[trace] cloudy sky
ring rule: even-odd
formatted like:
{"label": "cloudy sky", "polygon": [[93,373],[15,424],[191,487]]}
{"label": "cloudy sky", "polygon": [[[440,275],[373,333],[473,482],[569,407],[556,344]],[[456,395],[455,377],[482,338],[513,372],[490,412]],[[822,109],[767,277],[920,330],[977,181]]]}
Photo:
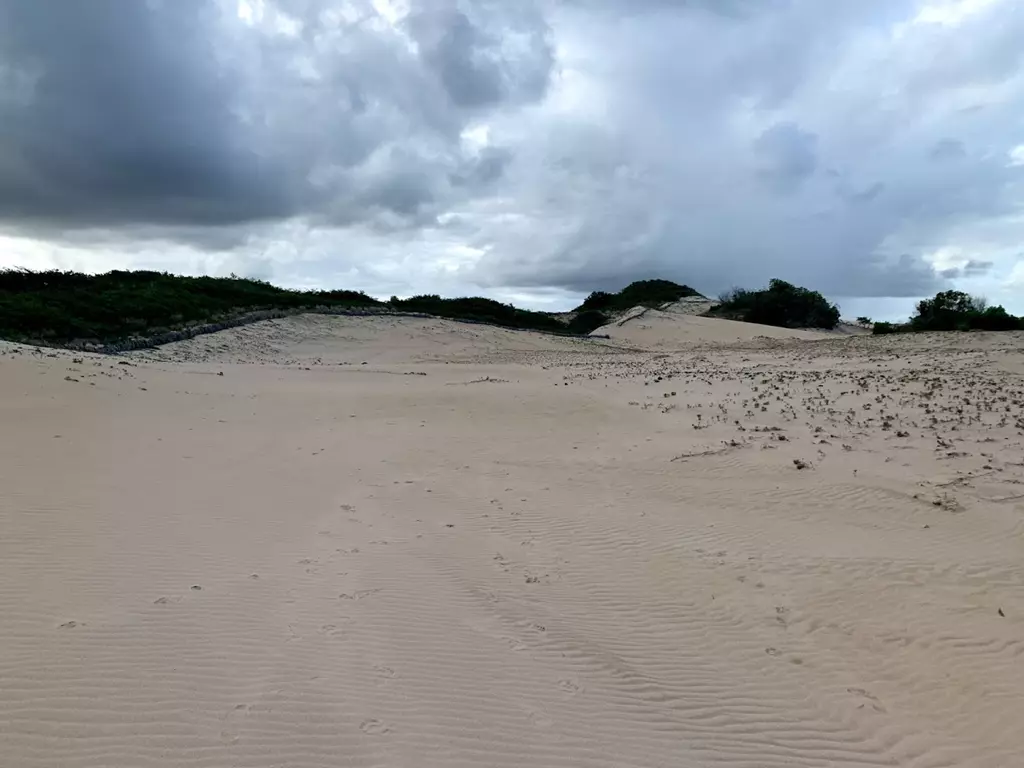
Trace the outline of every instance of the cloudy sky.
{"label": "cloudy sky", "polygon": [[634,279],[665,276],[710,294],[779,277],[820,290],[840,303],[846,316],[905,317],[917,297],[959,287],[1024,314],[1024,3],[1015,0],[87,0],[0,0],[0,265],[103,271],[114,268],[152,268],[194,274],[243,274],[290,286],[352,288],[378,295],[480,294],[539,308],[564,308],[593,289],[617,289]]}

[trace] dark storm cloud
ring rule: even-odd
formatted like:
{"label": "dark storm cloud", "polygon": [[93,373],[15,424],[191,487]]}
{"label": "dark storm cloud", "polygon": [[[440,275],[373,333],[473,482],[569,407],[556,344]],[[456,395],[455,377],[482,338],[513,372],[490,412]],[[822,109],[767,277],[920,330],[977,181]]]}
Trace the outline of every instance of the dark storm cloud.
{"label": "dark storm cloud", "polygon": [[70,223],[154,221],[219,223],[290,214],[293,210],[281,169],[248,149],[230,103],[237,87],[236,74],[219,62],[206,29],[211,8],[197,0],[161,4],[107,0],[59,5],[18,0],[0,2],[0,56],[5,66],[33,80],[32,92],[22,101],[0,105],[0,214],[4,219],[41,218]]}
{"label": "dark storm cloud", "polygon": [[982,277],[988,274],[995,265],[992,261],[970,259],[966,263],[961,266],[957,266],[944,269],[939,272],[942,277],[947,279],[968,278],[975,278]]}
{"label": "dark storm cloud", "polygon": [[[440,79],[448,96],[456,107],[472,109],[497,105],[511,98],[533,100],[543,96],[547,88],[549,71],[553,65],[553,54],[543,28],[528,28],[524,36],[521,29],[511,26],[488,30],[472,22],[466,14],[454,7],[441,12],[434,10],[414,12],[407,23],[421,49],[424,62]],[[533,70],[521,67],[500,54],[504,38],[509,35],[524,37],[531,54],[526,60],[533,64]]]}
{"label": "dark storm cloud", "polygon": [[[369,1],[360,5],[361,18],[336,21],[337,3],[286,0],[277,6],[299,33],[245,29],[234,16],[235,4],[211,0],[95,0],[55,5],[34,0],[0,0],[0,71],[23,85],[19,99],[0,99],[0,219],[33,229],[136,225],[219,226],[308,215],[344,225],[385,214],[412,222],[451,192],[450,178],[463,187],[493,182],[504,168],[504,156],[496,149],[482,159],[463,155],[458,133],[475,112],[510,101],[525,103],[544,96],[553,59],[544,28],[521,10],[509,15],[483,5],[473,18],[442,3],[425,5],[408,23],[422,49],[413,55],[396,31],[382,31]],[[521,49],[509,54],[503,48],[508,30],[517,32]]]}
{"label": "dark storm cloud", "polygon": [[817,136],[801,130],[798,125],[791,123],[782,123],[773,126],[762,133],[754,143],[754,150],[760,161],[758,176],[776,192],[787,193],[796,191],[804,180],[811,176],[817,168],[816,146]]}
{"label": "dark storm cloud", "polygon": [[161,265],[248,270],[310,286],[349,280],[385,294],[457,289],[613,290],[635,279],[664,275],[712,294],[735,285],[755,286],[777,276],[837,296],[923,296],[967,278],[982,282],[1003,273],[1019,237],[1017,218],[1024,196],[1024,156],[1016,126],[1024,107],[1024,5],[1011,0],[971,3],[954,0],[377,0],[84,0],[59,4],[37,0],[0,0],[0,223],[6,231],[78,250],[124,254],[125,263],[172,242]]}

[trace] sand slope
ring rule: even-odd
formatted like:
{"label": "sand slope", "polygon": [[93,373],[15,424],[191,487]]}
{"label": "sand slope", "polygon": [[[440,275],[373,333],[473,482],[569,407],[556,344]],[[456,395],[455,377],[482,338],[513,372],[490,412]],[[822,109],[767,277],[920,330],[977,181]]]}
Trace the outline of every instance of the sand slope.
{"label": "sand slope", "polygon": [[695,315],[689,306],[684,305],[678,308],[671,306],[663,309],[635,308],[615,321],[594,331],[594,336],[607,336],[616,341],[646,348],[673,349],[695,344],[717,344],[758,339],[801,339],[808,340],[829,338],[830,334],[814,331],[782,328]]}
{"label": "sand slope", "polygon": [[1018,713],[1024,708],[1024,381],[1022,334],[740,342],[679,352],[626,352],[611,345],[414,321],[321,318],[262,324],[119,359],[0,347],[0,762],[21,768],[136,766],[834,766],[1012,766],[1024,756]]}

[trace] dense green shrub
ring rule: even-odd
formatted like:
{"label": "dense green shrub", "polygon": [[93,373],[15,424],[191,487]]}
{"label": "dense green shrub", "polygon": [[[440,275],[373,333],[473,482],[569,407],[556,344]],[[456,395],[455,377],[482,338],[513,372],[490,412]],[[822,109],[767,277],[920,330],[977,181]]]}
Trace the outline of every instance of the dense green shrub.
{"label": "dense green shrub", "polygon": [[916,308],[916,313],[910,320],[910,327],[916,331],[961,331],[978,330],[1001,331],[1024,329],[1024,318],[1018,318],[1011,315],[1001,306],[988,306],[986,299],[971,296],[961,291],[952,290],[938,293],[934,298],[920,301]]}
{"label": "dense green shrub", "polygon": [[888,322],[877,322],[873,324],[872,331],[874,335],[885,335],[903,332],[907,330],[906,326],[895,324]]}
{"label": "dense green shrub", "polygon": [[838,324],[840,317],[839,308],[829,302],[818,292],[796,286],[778,279],[771,279],[768,289],[757,291],[735,289],[723,295],[718,306],[709,311],[708,315],[774,326],[796,328],[817,328],[832,329]]}
{"label": "dense green shrub", "polygon": [[150,271],[114,271],[99,275],[54,270],[39,272],[9,269],[0,271],[0,336],[8,338],[53,341],[84,339],[107,341],[154,332],[157,328],[176,328],[218,321],[250,311],[274,309],[284,310],[324,305],[334,307],[371,306],[380,303],[360,292],[342,291],[296,291],[279,288],[262,281],[241,278],[185,277]]}
{"label": "dense green shrub", "polygon": [[604,313],[594,310],[588,310],[577,313],[568,325],[568,329],[575,334],[586,335],[603,326],[609,322],[609,318]]}
{"label": "dense green shrub", "polygon": [[1009,314],[1002,306],[988,307],[976,317],[971,318],[971,327],[981,330],[994,331],[1024,330],[1024,317],[1019,318]]}
{"label": "dense green shrub", "polygon": [[592,292],[577,309],[577,311],[593,310],[605,312],[616,312],[625,311],[637,306],[656,307],[688,297],[701,297],[700,293],[688,286],[661,279],[635,281],[616,294],[600,291]]}
{"label": "dense green shrub", "polygon": [[428,314],[444,318],[479,322],[517,329],[525,329],[557,333],[567,333],[568,329],[565,323],[546,313],[520,309],[491,299],[477,297],[448,299],[435,295],[421,295],[403,299],[392,297],[388,305],[398,310]]}
{"label": "dense green shrub", "polygon": [[575,311],[608,311],[613,310],[617,295],[603,291],[593,291]]}
{"label": "dense green shrub", "polygon": [[911,318],[910,323],[914,330],[922,331],[929,330],[933,331],[970,330],[969,318],[979,314],[976,302],[967,293],[951,290],[939,293],[933,298],[920,301],[916,308],[916,314]]}

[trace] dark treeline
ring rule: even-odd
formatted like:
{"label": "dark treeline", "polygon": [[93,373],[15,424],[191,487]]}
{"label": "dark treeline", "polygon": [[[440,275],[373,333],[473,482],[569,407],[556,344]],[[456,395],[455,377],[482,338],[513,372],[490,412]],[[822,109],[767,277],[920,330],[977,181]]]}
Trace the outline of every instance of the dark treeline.
{"label": "dark treeline", "polygon": [[60,343],[78,340],[112,341],[130,337],[157,334],[172,329],[225,320],[237,315],[260,310],[295,310],[320,306],[336,308],[380,306],[380,302],[360,292],[346,291],[298,291],[279,288],[262,281],[242,278],[186,277],[151,271],[114,271],[98,275],[56,270],[38,272],[9,269],[0,271],[0,337],[20,340]]}
{"label": "dark treeline", "polygon": [[[435,295],[423,295],[383,302],[361,292],[338,290],[289,290],[259,280],[235,277],[187,277],[152,271],[114,271],[97,275],[55,270],[37,272],[23,269],[0,270],[0,338],[55,344],[87,341],[107,345],[127,339],[160,336],[170,331],[227,322],[256,312],[281,311],[364,309],[368,311],[416,313],[518,329],[583,336],[609,321],[609,314],[584,307],[567,323],[550,313],[522,309],[487,298],[445,298]],[[617,294],[595,293],[587,300],[611,311],[640,304],[651,306],[697,294],[693,289],[662,280],[637,281]]]}
{"label": "dark treeline", "polygon": [[[248,322],[260,312],[350,311],[414,313],[517,329],[583,336],[614,320],[619,313],[637,306],[657,307],[689,297],[704,298],[694,288],[665,280],[636,281],[617,293],[593,291],[566,321],[553,314],[522,309],[487,298],[444,298],[432,294],[384,302],[360,292],[343,290],[290,290],[250,278],[187,277],[152,271],[116,271],[95,275],[59,270],[41,271],[0,269],[0,338],[48,344],[92,342],[105,346],[129,339],[158,337],[172,331],[201,332],[200,326]],[[839,308],[818,293],[774,278],[764,290],[735,289],[724,294],[707,316],[792,328],[833,328],[839,323]],[[911,331],[1024,329],[1024,320],[959,291],[948,291],[918,303],[916,315],[905,324],[873,323],[875,334]]]}
{"label": "dark treeline", "polygon": [[52,344],[88,341],[106,345],[127,339],[159,336],[175,330],[230,321],[243,316],[264,311],[283,311],[364,309],[368,311],[419,313],[438,317],[553,333],[572,334],[577,330],[548,313],[524,310],[486,298],[442,298],[438,296],[420,296],[383,302],[361,292],[341,290],[289,290],[259,280],[235,277],[187,277],[152,271],[114,271],[97,275],[55,270],[38,272],[20,269],[0,270],[0,338]]}
{"label": "dark treeline", "polygon": [[908,332],[943,331],[970,331],[974,330],[997,331],[1024,330],[1024,317],[1016,317],[1010,314],[1001,306],[989,306],[985,299],[971,296],[964,292],[951,290],[939,293],[933,298],[920,301],[917,305],[915,315],[903,324],[880,322],[873,324],[873,332],[878,335]]}
{"label": "dark treeline", "polygon": [[463,298],[443,298],[437,295],[421,295],[405,299],[392,297],[387,306],[398,311],[422,313],[449,319],[478,322],[516,329],[530,330],[566,334],[572,332],[568,326],[550,314],[517,308],[510,304],[503,304],[495,300],[477,297]]}

